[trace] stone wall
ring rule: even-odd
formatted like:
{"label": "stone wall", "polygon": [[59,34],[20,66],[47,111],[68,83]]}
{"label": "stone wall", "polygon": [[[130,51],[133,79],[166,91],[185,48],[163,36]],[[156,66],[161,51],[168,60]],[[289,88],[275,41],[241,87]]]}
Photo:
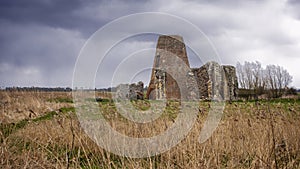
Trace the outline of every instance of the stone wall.
{"label": "stone wall", "polygon": [[[182,37],[176,35],[164,36],[159,36],[153,67],[152,74],[146,96],[146,98],[155,100],[166,99],[186,99],[188,100],[197,98],[198,99],[207,99],[232,100],[236,98],[237,84],[237,79],[235,69],[233,66],[224,66],[220,65],[216,62],[209,62],[199,68],[190,68],[185,45]],[[199,90],[195,90],[196,87]]]}
{"label": "stone wall", "polygon": [[225,78],[224,83],[224,89],[226,94],[224,99],[227,100],[233,100],[237,99],[238,83],[237,77],[236,74],[236,70],[234,66],[226,65],[224,66],[222,66],[224,71]]}
{"label": "stone wall", "polygon": [[116,98],[121,99],[129,99],[131,100],[144,99],[144,95],[143,90],[144,86],[143,82],[139,81],[141,82],[129,84],[121,84],[116,87]]}
{"label": "stone wall", "polygon": [[236,99],[236,93],[238,85],[237,84],[237,79],[235,69],[235,67],[231,66],[224,66],[220,65],[216,62],[209,62],[199,68],[193,68],[192,70],[194,74],[198,84],[200,96],[201,99],[213,99],[232,100]]}

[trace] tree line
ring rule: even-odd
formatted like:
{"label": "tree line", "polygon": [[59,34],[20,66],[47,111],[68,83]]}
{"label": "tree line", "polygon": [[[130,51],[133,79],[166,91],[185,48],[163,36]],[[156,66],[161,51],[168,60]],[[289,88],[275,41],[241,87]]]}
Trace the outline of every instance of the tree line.
{"label": "tree line", "polygon": [[257,61],[253,62],[249,62],[245,61],[244,64],[237,62],[236,68],[239,86],[240,89],[251,91],[257,96],[263,94],[269,94],[269,96],[274,97],[278,97],[282,96],[285,92],[288,92],[293,89],[288,88],[291,83],[293,78],[288,72],[288,71],[281,66],[277,65],[268,65],[264,68],[265,67],[262,67],[261,63]]}
{"label": "tree line", "polygon": [[3,90],[10,91],[40,91],[51,92],[55,91],[62,92],[69,92],[73,90],[69,87],[7,87]]}

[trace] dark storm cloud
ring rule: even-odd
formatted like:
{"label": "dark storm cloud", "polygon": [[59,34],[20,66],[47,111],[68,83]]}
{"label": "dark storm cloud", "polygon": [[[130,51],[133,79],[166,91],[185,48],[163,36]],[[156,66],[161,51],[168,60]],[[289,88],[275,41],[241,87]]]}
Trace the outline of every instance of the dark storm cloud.
{"label": "dark storm cloud", "polygon": [[22,85],[29,86],[33,85],[52,86],[57,86],[61,85],[70,86],[73,66],[80,48],[84,41],[83,40],[80,32],[77,31],[76,22],[73,22],[76,16],[71,13],[80,7],[80,1],[72,1],[72,3],[49,1],[0,1],[0,48],[1,52],[0,63],[2,67],[0,71],[1,81],[1,85]]}
{"label": "dark storm cloud", "polygon": [[[300,15],[299,10],[300,2],[296,0],[280,1],[262,0],[248,0],[244,1],[226,0],[218,0],[214,1],[206,0],[175,0],[171,2],[158,0],[143,1],[133,0],[128,1],[116,0],[87,1],[81,0],[64,1],[60,0],[31,0],[21,1],[1,0],[0,5],[0,86],[15,85],[71,86],[73,69],[80,50],[88,38],[97,30],[114,19],[133,13],[154,11],[167,13],[182,17],[190,21],[202,30],[215,46],[219,53],[223,63],[235,65],[237,61],[242,62],[246,60],[251,61],[260,60],[263,65],[270,64],[284,65],[296,80],[300,77],[297,63],[300,62],[298,54],[300,41],[299,24]],[[140,37],[136,37],[131,41],[127,41],[111,54],[115,54],[108,60],[116,63],[132,51],[139,50],[145,48],[153,48],[158,37],[145,35]],[[159,25],[152,25],[151,21],[143,20],[137,24],[129,23],[133,28],[137,26],[150,26],[159,27]],[[107,75],[112,73],[114,64],[106,64],[100,70],[108,71],[102,73]],[[183,39],[192,41],[201,46],[199,38],[192,35]],[[110,85],[102,78],[99,83],[104,86]],[[299,87],[300,83],[295,80],[293,85]],[[181,28],[186,25],[177,25]],[[202,53],[206,53],[204,48]]]}
{"label": "dark storm cloud", "polygon": [[22,24],[32,24],[45,25],[50,27],[59,28],[63,28],[67,29],[78,30],[83,33],[87,33],[89,36],[106,23],[118,17],[132,13],[145,11],[141,6],[146,2],[140,1],[135,1],[131,0],[127,1],[103,0],[97,1],[99,0],[34,0],[18,1],[4,0],[0,2],[0,20],[5,21]]}
{"label": "dark storm cloud", "polygon": [[[28,24],[43,25],[56,28],[60,28],[80,30],[82,33],[89,34],[93,33],[99,26],[103,25],[105,21],[97,21],[91,18],[80,13],[83,7],[93,6],[95,2],[90,1],[74,0],[67,1],[53,0],[37,0],[15,1],[5,0],[0,2],[0,21],[4,21],[21,24]],[[100,3],[104,3],[105,2],[97,1]]]}
{"label": "dark storm cloud", "polygon": [[[118,17],[138,11],[140,2],[135,2],[129,1],[125,2],[113,1],[89,1],[77,0],[71,1],[49,0],[37,0],[15,1],[5,0],[0,2],[0,49],[1,53],[0,58],[0,66],[1,86],[22,85],[29,86],[33,85],[54,86],[64,85],[65,86],[71,86],[72,75],[76,59],[81,48],[89,36],[106,23]],[[131,5],[131,11],[127,10]]]}
{"label": "dark storm cloud", "polygon": [[2,19],[9,20],[13,22],[17,22],[21,24],[28,23],[39,23],[51,26],[66,27],[70,27],[74,26],[74,18],[79,19],[74,15],[74,11],[78,10],[82,4],[82,2],[78,0],[70,1],[61,1],[57,0],[49,1],[41,0],[37,0],[15,1],[5,0],[0,2],[0,15]]}
{"label": "dark storm cloud", "polygon": [[[39,25],[28,25],[7,23],[1,25],[0,32],[3,32],[0,39],[6,43],[1,43],[0,48],[1,51],[0,64],[6,64],[7,68],[6,72],[0,72],[3,80],[4,76],[11,85],[14,81],[18,82],[21,77],[28,76],[28,79],[33,78],[30,73],[33,68],[34,72],[40,75],[37,80],[41,84],[46,85],[51,78],[55,81],[55,79],[61,76],[66,76],[65,80],[70,83],[70,78],[72,75],[72,70],[75,63],[76,57],[84,41],[78,32],[69,31],[62,29],[47,27]],[[22,71],[15,75],[11,74],[18,69]],[[25,85],[21,83],[17,83],[14,85]],[[66,81],[62,82],[66,85]],[[22,74],[27,71],[27,74]],[[50,84],[55,85],[55,83]]]}

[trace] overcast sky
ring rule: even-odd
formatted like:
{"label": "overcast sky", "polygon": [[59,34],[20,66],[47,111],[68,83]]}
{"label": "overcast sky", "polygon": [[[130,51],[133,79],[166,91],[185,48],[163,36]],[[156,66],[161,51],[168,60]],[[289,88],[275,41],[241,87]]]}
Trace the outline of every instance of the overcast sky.
{"label": "overcast sky", "polygon": [[[267,1],[259,0],[238,1],[232,0],[203,1],[183,0],[163,1],[159,0],[145,1],[136,0],[122,1],[112,0],[102,1],[74,0],[70,1],[54,0],[29,0],[23,1],[1,0],[0,5],[0,87],[11,86],[72,86],[72,76],[77,57],[84,44],[93,33],[106,24],[120,17],[134,13],[149,12],[163,12],[181,17],[190,21],[203,31],[216,47],[223,64],[229,64],[234,65],[238,62],[251,61],[260,61],[263,66],[270,64],[283,66],[293,77],[292,86],[300,88],[300,73],[299,69],[300,61],[300,1],[294,0],[287,1],[281,0],[271,0]],[[106,87],[110,85],[105,76],[112,76],[115,63],[113,58],[124,59],[128,55],[137,50],[154,48],[158,35],[146,35],[141,38],[137,37],[128,39],[112,51],[107,58],[107,64],[99,68],[96,83],[96,87]],[[147,56],[143,61],[151,66],[155,50],[141,52]],[[147,82],[149,74],[140,73],[135,80],[143,80]],[[199,67],[201,63],[190,64]],[[131,59],[133,65],[138,64]],[[144,25],[150,21],[145,21]]]}

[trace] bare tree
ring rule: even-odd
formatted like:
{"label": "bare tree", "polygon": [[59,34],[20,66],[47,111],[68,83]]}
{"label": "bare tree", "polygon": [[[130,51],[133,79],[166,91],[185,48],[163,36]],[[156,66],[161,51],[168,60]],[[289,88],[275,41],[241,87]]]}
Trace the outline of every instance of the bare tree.
{"label": "bare tree", "polygon": [[263,74],[263,70],[260,62],[256,61],[257,62],[252,62],[251,65],[252,77],[253,75],[252,79],[252,83],[253,89],[256,95],[256,99],[258,96],[258,95],[263,93],[264,89],[264,81],[263,76],[264,78]]}
{"label": "bare tree", "polygon": [[277,87],[276,78],[275,71],[276,73],[276,66],[274,65],[267,65],[266,68],[266,80],[265,80],[267,83],[267,88],[271,90],[271,92],[273,95],[273,96],[277,95],[276,92]]}
{"label": "bare tree", "polygon": [[284,90],[285,90],[292,81],[292,77],[288,72],[287,70],[280,66],[272,65],[267,65],[265,69],[261,67],[261,63],[257,61],[255,62],[247,62],[247,61],[242,64],[238,62],[236,68],[237,66],[237,73],[239,84],[241,88],[246,89],[254,90],[256,94],[260,94],[266,89],[268,89],[271,93],[273,97],[277,97],[282,95]]}
{"label": "bare tree", "polygon": [[237,62],[236,69],[238,80],[238,82],[240,86],[240,88],[246,89],[245,78],[244,70],[243,65],[239,62]]}
{"label": "bare tree", "polygon": [[261,64],[257,61],[255,62],[244,62],[244,65],[238,62],[237,65],[237,74],[239,82],[241,88],[248,89],[253,89],[257,88],[261,85],[262,81],[262,69]]}
{"label": "bare tree", "polygon": [[291,82],[292,84],[292,81],[293,77],[286,71],[288,70],[283,70],[283,84],[284,88],[287,88],[288,87]]}
{"label": "bare tree", "polygon": [[275,78],[274,74],[275,66],[273,65],[267,65],[266,68],[266,72],[265,70],[266,75],[265,78],[266,78],[265,80],[267,84],[267,88],[271,89],[275,89]]}
{"label": "bare tree", "polygon": [[249,89],[253,89],[253,75],[252,68],[252,64],[251,62],[247,62],[247,60],[244,64],[244,69],[246,81],[246,88]]}

